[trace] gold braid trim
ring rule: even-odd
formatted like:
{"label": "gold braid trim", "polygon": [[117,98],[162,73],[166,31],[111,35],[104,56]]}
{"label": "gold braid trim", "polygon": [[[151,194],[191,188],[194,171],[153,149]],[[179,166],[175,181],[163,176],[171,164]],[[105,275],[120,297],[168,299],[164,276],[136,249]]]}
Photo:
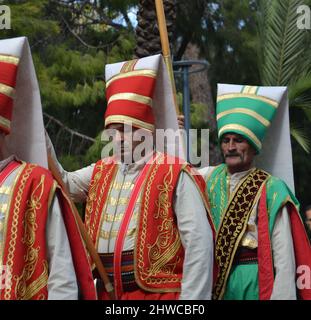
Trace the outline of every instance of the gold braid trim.
{"label": "gold braid trim", "polygon": [[31,277],[33,274],[35,270],[36,265],[38,261],[38,256],[40,248],[35,248],[32,247],[28,248],[27,252],[24,258],[25,262],[25,265],[22,274],[18,277],[19,276],[14,276],[14,280],[16,281],[15,292],[17,301],[18,300],[26,300],[26,296],[30,296],[29,292],[30,288],[27,284],[27,282]]}
{"label": "gold braid trim", "polygon": [[[43,271],[41,275],[34,281],[31,284],[27,286],[26,290],[25,295],[22,299],[29,300],[34,296],[43,288],[47,285],[48,279],[48,265],[47,261],[43,261]],[[48,298],[43,295],[45,294],[41,294],[38,298],[39,301],[39,299],[42,300]]]}
{"label": "gold braid trim", "polygon": [[142,69],[140,70],[130,71],[126,73],[121,73],[116,75],[109,79],[106,83],[106,89],[116,80],[127,78],[135,77],[136,76],[140,76],[149,77],[155,79],[156,77],[156,73],[154,70],[148,69]]}
{"label": "gold braid trim", "polygon": [[96,196],[99,185],[98,183],[101,177],[104,167],[102,163],[101,164],[101,165],[96,166],[99,170],[95,175],[93,179],[91,180],[89,188],[88,197],[86,206],[85,223],[87,229],[90,233],[90,226],[93,209],[93,207],[96,202]]}
{"label": "gold braid trim", "polygon": [[[12,204],[14,201],[13,196],[17,182],[26,164],[25,163],[21,164],[22,165],[15,170],[19,170],[18,171],[10,189],[8,195],[9,195],[8,206],[6,212],[10,213]],[[0,244],[0,265],[2,265],[5,263],[3,262],[4,256],[3,258],[4,250],[4,245],[6,241],[7,229],[8,222],[9,218],[9,215],[6,215],[3,228],[3,238],[2,236],[3,245],[1,249],[1,241]]]}
{"label": "gold braid trim", "polygon": [[136,102],[147,105],[151,107],[152,107],[152,100],[150,97],[141,95],[135,93],[129,92],[122,92],[124,93],[119,93],[112,95],[109,99],[107,103],[109,104],[112,102],[120,100],[124,100],[129,101]]}
{"label": "gold braid trim", "polygon": [[[111,181],[110,177],[113,171],[114,166],[107,172],[100,190],[100,194],[97,196],[100,185],[99,183],[103,174],[105,168],[105,164],[102,160],[96,167],[99,171],[95,175],[90,184],[90,188],[89,190],[86,208],[86,212],[85,221],[86,227],[91,238],[94,240],[94,234],[98,218],[99,213],[99,209],[101,205],[103,195],[106,188],[108,182]],[[91,220],[95,210],[95,214],[91,226]],[[96,207],[94,211],[95,205]]]}
{"label": "gold braid trim", "polygon": [[13,87],[0,83],[0,93],[6,95],[8,97],[12,98],[12,99],[14,98],[15,90]]}
{"label": "gold braid trim", "polygon": [[[154,244],[148,244],[149,253],[148,258],[149,258],[150,268],[147,269],[147,273],[142,273],[142,279],[149,283],[151,277],[156,275],[165,268],[166,273],[176,276],[174,272],[177,262],[171,265],[166,264],[177,254],[180,244],[180,237],[178,231],[174,226],[174,222],[172,218],[168,218],[168,214],[171,204],[169,201],[169,192],[173,190],[172,181],[173,177],[172,166],[170,166],[168,172],[164,178],[163,184],[157,187],[160,191],[158,200],[155,202],[158,208],[157,212],[154,216],[155,219],[163,219],[162,224],[158,228],[159,234]],[[170,244],[172,239],[176,239],[174,243]]]}
{"label": "gold braid trim", "polygon": [[[27,247],[32,247],[35,241],[35,231],[37,230],[36,217],[37,210],[40,210],[42,207],[41,200],[44,190],[44,184],[45,176],[43,175],[42,174],[40,182],[36,187],[32,193],[30,199],[31,200],[27,200],[27,209],[25,213],[24,222],[24,236],[22,240],[22,242],[26,244]],[[39,191],[39,195],[36,195],[37,191]]]}
{"label": "gold braid trim", "polygon": [[[96,201],[97,201],[97,206],[95,212],[95,217],[93,222],[92,231],[92,235],[93,235],[95,228],[97,224],[95,223],[98,221],[98,217],[100,214],[100,221],[98,225],[96,237],[96,244],[95,246],[98,250],[98,246],[100,237],[100,231],[102,226],[104,214],[102,213],[106,212],[106,210],[108,203],[108,198],[111,193],[111,191],[113,183],[112,183],[115,179],[117,165],[112,165],[110,169],[106,174],[104,181],[101,187],[100,193]],[[102,202],[102,198],[109,182],[109,191],[108,191],[106,200],[104,205],[104,209],[100,212],[99,213]]]}
{"label": "gold braid trim", "polygon": [[2,116],[0,116],[0,126],[1,124],[4,128],[9,129],[10,129],[11,125],[11,121]]}
{"label": "gold braid trim", "polygon": [[138,62],[138,59],[132,59],[134,60],[130,60],[126,62],[125,62],[120,71],[120,73],[125,73],[133,71],[137,62]]}
{"label": "gold braid trim", "polygon": [[244,179],[236,190],[228,204],[222,219],[217,236],[216,242],[215,253],[216,261],[219,267],[219,271],[213,293],[213,299],[220,299],[223,297],[234,257],[237,249],[247,227],[248,220],[254,206],[260,196],[262,187],[269,176],[266,172],[257,169],[253,171]]}
{"label": "gold braid trim", "polygon": [[225,100],[237,98],[245,98],[245,97],[264,102],[270,105],[275,108],[279,107],[278,106],[278,101],[262,96],[254,94],[238,93],[227,93],[229,94],[224,94],[217,97],[217,102],[219,102]]}
{"label": "gold braid trim", "polygon": [[19,60],[20,60],[18,57],[11,55],[0,54],[0,62],[3,62],[13,64],[17,66],[19,64]]}
{"label": "gold braid trim", "polygon": [[[12,273],[14,262],[14,256],[17,238],[18,224],[18,219],[20,211],[21,202],[26,183],[29,177],[36,165],[28,165],[26,170],[24,171],[25,166],[26,168],[26,163],[23,163],[21,171],[22,175],[21,180],[16,197],[13,212],[11,231],[11,237],[9,243],[8,253],[7,260],[6,264],[10,271],[11,271],[9,277],[8,281],[11,282],[12,278]],[[4,300],[10,300],[11,296],[11,287],[5,289]]]}
{"label": "gold braid trim", "polygon": [[37,212],[41,210],[42,206],[41,201],[44,190],[45,175],[41,175],[40,183],[36,187],[33,191],[29,200],[27,200],[27,210],[26,210],[23,223],[24,223],[24,234],[22,241],[28,249],[26,254],[24,258],[25,264],[22,274],[18,277],[19,276],[14,276],[14,280],[16,281],[15,292],[17,300],[25,300],[29,299],[35,295],[42,288],[47,285],[47,281],[48,277],[47,272],[47,266],[45,271],[45,266],[46,260],[44,263],[44,270],[40,277],[34,281],[30,284],[26,283],[31,279],[35,271],[39,256],[40,247],[34,247],[35,239],[35,233],[38,226],[36,222]]}
{"label": "gold braid trim", "polygon": [[[169,201],[169,193],[172,189],[173,169],[171,165],[168,172],[164,177],[163,184],[156,187],[160,190],[158,201],[156,201],[157,211],[154,215],[154,219],[163,219],[162,223],[158,227],[159,234],[156,240],[153,244],[146,244],[147,229],[151,188],[159,167],[164,161],[164,156],[162,153],[159,158],[151,168],[151,173],[146,175],[147,179],[145,191],[145,200],[144,205],[142,202],[141,214],[143,214],[141,228],[141,242],[139,247],[135,246],[138,251],[137,262],[134,263],[135,269],[135,277],[137,282],[142,289],[152,292],[172,292],[181,291],[175,288],[171,289],[166,289],[150,288],[146,287],[141,283],[140,279],[144,281],[148,284],[161,284],[179,282],[181,281],[174,272],[176,266],[180,261],[180,257],[176,256],[181,246],[181,242],[179,233],[172,218],[168,217],[169,208],[173,205]],[[150,267],[146,269],[144,261],[144,247],[147,246],[149,252],[148,257]],[[169,278],[158,278],[154,277],[159,273],[164,273],[172,276]],[[136,233],[136,245],[137,243],[137,236],[139,232]],[[171,261],[174,257],[176,261]],[[136,259],[136,254],[133,258]],[[139,276],[137,272],[139,269]]]}
{"label": "gold braid trim", "polygon": [[[177,264],[180,260],[180,258],[176,256],[176,262],[169,264],[167,263],[173,258],[174,258],[178,251],[181,243],[179,234],[173,224],[174,223],[173,219],[165,219],[162,224],[160,228],[162,232],[158,235],[156,242],[152,245],[146,245],[149,250],[149,256],[150,268],[146,269],[148,270],[142,274],[142,279],[148,283],[156,283],[156,281],[151,278],[161,272],[172,275],[174,277],[176,277],[174,270]],[[158,279],[157,282],[162,283],[169,282],[168,279]],[[178,282],[180,279],[176,278],[170,282]],[[171,238],[176,239],[172,245],[170,242]]]}

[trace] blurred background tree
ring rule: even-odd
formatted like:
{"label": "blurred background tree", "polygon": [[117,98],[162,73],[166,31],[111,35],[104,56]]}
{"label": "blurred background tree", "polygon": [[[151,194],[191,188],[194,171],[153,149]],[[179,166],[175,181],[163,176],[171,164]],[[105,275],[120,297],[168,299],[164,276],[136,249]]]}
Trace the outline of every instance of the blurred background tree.
{"label": "blurred background tree", "polygon": [[300,30],[297,26],[297,18],[298,20],[297,8],[301,5],[311,5],[311,1],[299,0],[292,0],[274,1],[260,0],[258,12],[258,64],[260,72],[260,77],[262,85],[286,86],[288,87],[293,154],[296,194],[304,208],[310,201],[310,192],[308,189],[309,180],[305,178],[311,176],[311,166],[305,162],[306,158],[310,159],[311,115],[311,43],[310,30]]}
{"label": "blurred background tree", "polygon": [[[153,0],[91,0],[87,1],[63,0],[1,1],[11,6],[11,30],[0,30],[0,38],[27,36],[31,46],[40,87],[45,115],[45,124],[62,162],[68,171],[79,168],[99,158],[101,149],[100,134],[103,127],[103,119],[106,106],[105,95],[104,68],[106,64],[157,53],[161,51]],[[311,118],[311,44],[310,30],[299,30],[296,25],[298,15],[296,9],[299,4],[311,5],[311,0],[220,0],[216,1],[204,0],[164,0],[173,60],[207,60],[210,66],[206,72],[190,75],[192,126],[196,128],[207,127],[211,129],[211,163],[215,164],[222,160],[217,145],[215,109],[216,86],[217,82],[262,85],[285,85],[289,87],[291,125],[296,188],[296,193],[304,207],[310,200],[310,195],[307,177],[311,177],[311,164],[309,155],[311,130],[310,122]]]}

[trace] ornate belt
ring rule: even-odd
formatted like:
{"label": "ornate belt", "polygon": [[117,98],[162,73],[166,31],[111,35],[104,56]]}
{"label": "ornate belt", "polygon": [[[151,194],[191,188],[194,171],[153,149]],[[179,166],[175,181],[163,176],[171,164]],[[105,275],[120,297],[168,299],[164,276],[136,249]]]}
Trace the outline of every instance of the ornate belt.
{"label": "ornate belt", "polygon": [[[134,270],[134,253],[135,252],[132,250],[122,252],[121,269],[121,274],[123,289],[124,292],[133,291],[139,288],[136,283],[135,279]],[[114,257],[114,253],[108,253],[104,254],[99,254],[101,260],[104,266],[108,276],[112,284],[114,283],[113,263]],[[96,268],[93,273],[94,279],[97,279],[96,286],[99,292],[106,289],[104,289],[104,285],[98,273]]]}
{"label": "ornate belt", "polygon": [[250,264],[254,264],[258,263],[257,252],[257,248],[255,249],[251,249],[243,247],[240,247],[237,251],[234,258],[233,263],[233,265]]}

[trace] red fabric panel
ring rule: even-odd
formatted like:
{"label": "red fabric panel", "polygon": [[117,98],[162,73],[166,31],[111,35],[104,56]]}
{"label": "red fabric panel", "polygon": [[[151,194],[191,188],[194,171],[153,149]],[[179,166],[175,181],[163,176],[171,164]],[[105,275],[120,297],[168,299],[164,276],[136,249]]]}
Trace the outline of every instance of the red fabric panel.
{"label": "red fabric panel", "polygon": [[[300,266],[305,266],[309,273],[311,272],[311,248],[309,240],[307,236],[306,231],[302,222],[299,214],[295,207],[292,203],[288,203],[287,207],[290,213],[291,227],[292,234],[294,245],[295,256],[296,264],[296,269]],[[311,300],[311,291],[310,274],[306,278],[307,282],[309,279],[309,283],[306,283],[306,288],[298,288],[298,294],[299,292],[298,298],[305,300]],[[301,275],[297,274],[298,278]]]}
{"label": "red fabric panel", "polygon": [[115,94],[122,93],[128,93],[126,92],[134,93],[152,98],[154,90],[156,79],[150,77],[144,76],[135,76],[131,77],[118,79],[113,82],[109,86],[106,91],[107,101],[110,97]]}
{"label": "red fabric panel", "polygon": [[[48,204],[49,192],[53,182],[48,171],[40,167],[27,164],[20,174],[12,191],[12,199],[8,215],[6,240],[3,252],[3,264],[8,266],[11,259],[11,272],[13,276],[7,299],[14,300],[22,299],[26,298],[31,300],[44,299],[48,298],[47,282],[44,281],[41,288],[33,292],[27,298],[25,291],[29,290],[34,282],[40,278],[43,270],[42,268],[45,263],[47,258],[46,233],[45,234],[48,209]],[[36,198],[36,208],[34,210],[31,222],[26,212],[30,209],[29,202]],[[32,270],[28,277],[24,279],[23,286],[24,290],[21,290],[19,279],[23,279],[27,266]],[[34,264],[29,256],[31,248],[37,251],[36,261]],[[31,241],[28,240],[29,233],[27,227],[33,228],[33,237]],[[0,290],[1,299],[4,300],[5,290]],[[45,175],[45,179],[41,180],[42,175]],[[28,241],[21,241],[25,239]]]}
{"label": "red fabric panel", "polygon": [[15,88],[16,83],[17,67],[16,65],[9,63],[4,62],[0,62],[0,83]]}
{"label": "red fabric panel", "polygon": [[111,115],[122,115],[132,117],[139,120],[146,122],[150,124],[154,124],[154,117],[153,112],[151,107],[147,105],[132,101],[124,100],[117,100],[108,104],[108,106],[105,114],[105,118],[106,118]]}
{"label": "red fabric panel", "polygon": [[66,228],[70,245],[72,257],[78,284],[79,284],[79,290],[83,300],[96,300],[97,298],[96,292],[93,280],[91,269],[84,244],[81,237],[78,226],[71,208],[69,202],[63,194],[59,190],[58,194],[58,198],[62,209],[64,223]]}
{"label": "red fabric panel", "polygon": [[1,131],[4,132],[5,134],[9,134],[10,132],[10,130],[6,127],[0,124],[0,133]]}
{"label": "red fabric panel", "polygon": [[269,300],[271,296],[273,288],[274,280],[273,264],[271,243],[270,239],[269,230],[269,222],[266,201],[266,186],[264,185],[259,203],[258,222],[258,271],[259,293],[259,300]]}
{"label": "red fabric panel", "polygon": [[[178,230],[176,222],[176,217],[172,205],[174,197],[174,193],[182,166],[176,157],[174,165],[170,165],[166,154],[162,154],[163,162],[157,167],[157,171],[153,171],[156,167],[157,161],[153,163],[145,178],[146,182],[152,181],[147,190],[147,182],[145,185],[143,190],[141,208],[148,208],[148,213],[141,209],[141,214],[138,224],[136,238],[136,250],[134,250],[135,272],[135,277],[139,282],[139,286],[151,289],[161,290],[165,288],[167,290],[173,290],[180,289],[182,278],[184,257],[185,253],[179,238]],[[171,221],[168,228],[172,228],[170,234],[167,238],[162,234],[163,240],[165,237],[165,249],[157,246],[159,258],[165,260],[165,265],[153,274],[148,273],[157,259],[158,258],[150,255],[150,251],[160,238],[161,230],[167,221]],[[161,214],[163,208],[158,203],[164,196],[167,210],[165,216]],[[176,246],[174,255],[165,252],[172,250],[173,246]],[[174,266],[173,272],[168,272],[170,266]],[[162,186],[165,186],[166,190],[162,191]],[[155,213],[159,213],[158,217]],[[145,276],[147,273],[149,277]]]}
{"label": "red fabric panel", "polygon": [[0,176],[0,184],[1,186],[3,182],[14,170],[16,168],[20,165],[20,163],[16,161],[12,161],[1,171]]}
{"label": "red fabric panel", "polygon": [[[95,212],[103,213],[104,205],[107,199],[112,181],[113,181],[116,170],[116,166],[114,162],[114,157],[110,157],[98,161],[95,166],[92,176],[88,197],[85,213],[85,222],[86,229],[94,244],[95,244],[97,239],[97,235],[99,231],[101,219],[101,214],[96,214]],[[103,191],[102,192],[102,187],[105,187]],[[94,178],[97,177],[99,176],[99,178]]]}
{"label": "red fabric panel", "polygon": [[11,121],[12,117],[13,104],[13,100],[12,98],[0,93],[0,116],[1,116]]}

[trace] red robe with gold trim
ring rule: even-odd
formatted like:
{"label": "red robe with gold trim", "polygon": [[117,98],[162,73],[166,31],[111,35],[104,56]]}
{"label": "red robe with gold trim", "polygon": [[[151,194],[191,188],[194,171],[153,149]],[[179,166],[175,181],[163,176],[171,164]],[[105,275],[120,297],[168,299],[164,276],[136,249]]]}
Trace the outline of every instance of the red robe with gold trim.
{"label": "red robe with gold trim", "polygon": [[[156,293],[180,292],[183,269],[184,255],[184,251],[178,230],[176,216],[173,210],[173,198],[179,175],[183,171],[187,172],[196,185],[205,202],[206,207],[208,207],[207,200],[204,194],[204,182],[200,175],[196,176],[191,174],[191,167],[187,164],[180,164],[180,159],[176,159],[172,161],[165,161],[166,155],[161,155],[163,159],[163,163],[159,164],[160,160],[151,164],[149,169],[145,177],[142,187],[142,202],[138,218],[136,242],[134,249],[134,260],[135,280],[139,287],[145,291]],[[105,159],[97,162],[94,169],[88,196],[85,221],[86,227],[94,243],[96,243],[99,236],[101,216],[108,197],[108,193],[114,177],[117,167],[114,163],[108,163]],[[213,226],[210,217],[208,216],[211,226]]]}
{"label": "red robe with gold trim", "polygon": [[[11,286],[8,286],[0,291],[0,297],[5,300],[36,299],[48,299],[48,293],[47,287],[49,270],[48,271],[46,236],[46,226],[48,214],[48,205],[51,194],[55,189],[56,184],[50,172],[43,168],[33,164],[22,163],[22,168],[13,187],[13,193],[8,215],[6,230],[6,236],[4,246],[3,263],[10,271]],[[59,200],[68,237],[70,243],[71,251],[80,293],[83,299],[96,299],[96,295],[95,291],[90,267],[84,245],[81,237],[73,214],[69,202],[63,194],[59,187],[56,187],[57,196]]]}

